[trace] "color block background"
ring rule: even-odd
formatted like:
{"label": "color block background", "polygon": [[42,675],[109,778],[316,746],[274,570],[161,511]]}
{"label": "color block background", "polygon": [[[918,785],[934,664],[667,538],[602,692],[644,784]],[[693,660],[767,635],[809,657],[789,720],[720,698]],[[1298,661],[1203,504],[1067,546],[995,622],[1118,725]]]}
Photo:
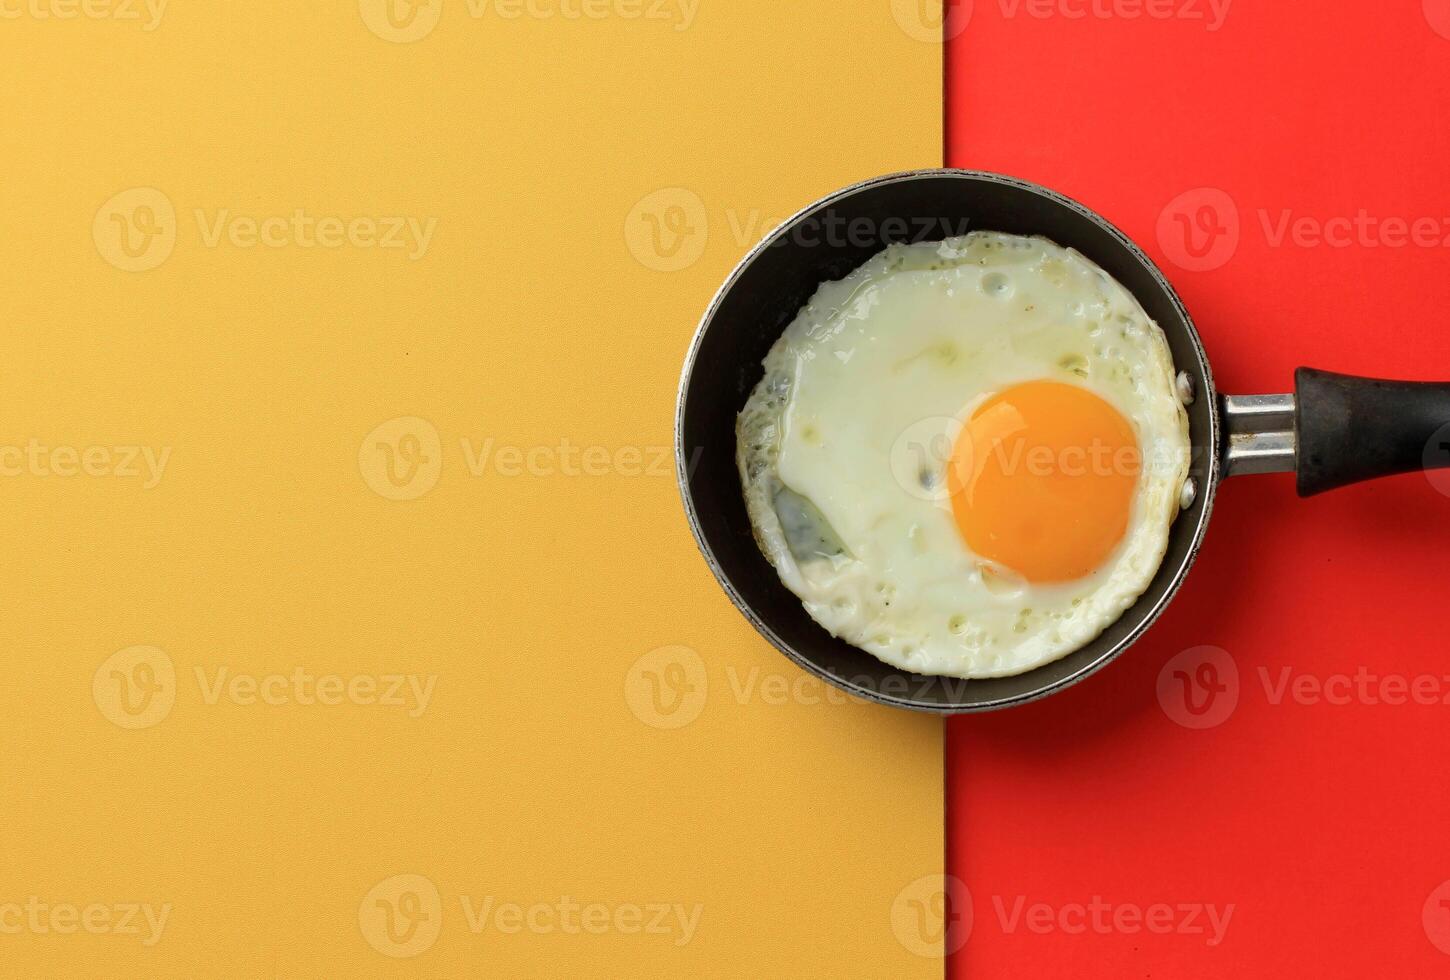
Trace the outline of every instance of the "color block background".
{"label": "color block background", "polygon": [[[879,172],[940,162],[941,64],[931,2],[605,4],[411,3],[90,5],[27,1],[2,8],[0,74],[7,87],[0,350],[0,516],[11,558],[6,643],[13,683],[1,686],[0,963],[14,976],[446,976],[466,973],[737,976],[743,959],[770,975],[935,976],[941,835],[940,725],[829,698],[763,646],[719,594],[687,538],[663,452],[679,363],[695,319],[730,266],[772,223],[822,192]],[[949,725],[949,870],[971,889],[973,930],[949,969],[956,976],[1421,976],[1442,973],[1450,943],[1443,703],[1399,703],[1401,688],[1450,689],[1438,627],[1447,484],[1412,476],[1299,502],[1285,477],[1225,485],[1200,565],[1155,632],[1109,671],[1046,704]],[[1296,364],[1420,379],[1450,375],[1446,265],[1450,4],[1293,4],[976,1],[948,17],[948,162],[1029,176],[1096,207],[1150,249],[1190,303],[1225,391],[1286,391]],[[1062,910],[1233,907],[1219,943],[1193,930],[1065,929]],[[1008,913],[1045,906],[1045,929]]]}
{"label": "color block background", "polygon": [[[779,219],[820,194],[867,175],[941,161],[941,54],[917,5],[756,2],[230,2],[174,0],[153,20],[145,6],[24,0],[0,18],[0,78],[6,87],[0,249],[0,523],[8,557],[0,715],[0,974],[9,977],[739,976],[941,976],[928,910],[943,854],[940,722],[827,700],[754,635],[713,583],[685,528],[668,457],[677,374],[696,321],[732,263]],[[150,929],[133,905],[167,918]]]}
{"label": "color block background", "polygon": [[[1288,477],[1245,478],[1222,486],[1205,549],[1179,598],[1147,638],[1105,672],[1057,698],[1003,715],[955,720],[949,724],[950,865],[974,896],[974,930],[949,972],[956,977],[1434,977],[1450,966],[1450,860],[1447,727],[1450,663],[1442,630],[1449,484],[1413,475],[1298,501]],[[959,8],[950,47],[949,162],[1038,179],[1096,208],[1150,250],[1180,290],[1201,331],[1225,392],[1287,392],[1297,365],[1416,380],[1450,378],[1450,200],[1444,179],[1450,155],[1450,4],[1412,0],[1379,5],[1232,3],[1216,28],[1209,3],[978,3]],[[1122,909],[1214,903],[1234,910],[1218,946],[1204,934],[1079,926],[1071,907],[1097,901]],[[1010,916],[1019,903],[1048,907],[1043,930]],[[1406,696],[1419,677],[1426,702]]]}

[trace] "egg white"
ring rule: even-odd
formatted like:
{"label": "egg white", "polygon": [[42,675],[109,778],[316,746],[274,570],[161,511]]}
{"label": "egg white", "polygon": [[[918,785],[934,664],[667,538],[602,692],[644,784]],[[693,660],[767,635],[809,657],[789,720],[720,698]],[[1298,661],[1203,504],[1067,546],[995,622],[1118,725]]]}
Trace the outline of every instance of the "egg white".
{"label": "egg white", "polygon": [[[1166,338],[1129,292],[1084,256],[1043,239],[977,232],[941,242],[891,246],[845,278],[822,286],[764,358],[765,374],[738,418],[737,455],[748,510],[759,545],[783,581],[822,627],[893,666],[916,673],[968,678],[1016,675],[1062,657],[1094,639],[1143,593],[1162,560],[1188,468],[1190,438]],[[1030,584],[971,553],[958,532],[945,488],[945,470],[956,435],[977,404],[1006,387],[1033,380],[1054,380],[1085,387],[1114,406],[1133,427],[1144,459],[1123,541],[1096,572],[1070,583]]]}

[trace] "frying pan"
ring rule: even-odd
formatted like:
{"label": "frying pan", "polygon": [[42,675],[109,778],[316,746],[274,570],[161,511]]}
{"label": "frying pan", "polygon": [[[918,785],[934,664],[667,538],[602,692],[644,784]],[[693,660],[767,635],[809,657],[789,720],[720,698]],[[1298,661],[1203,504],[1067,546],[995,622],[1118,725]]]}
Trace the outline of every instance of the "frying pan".
{"label": "frying pan", "polygon": [[[1449,441],[1450,385],[1362,379],[1304,368],[1296,372],[1295,394],[1220,396],[1197,330],[1168,281],[1142,250],[1106,220],[1069,198],[1032,183],[999,174],[958,170],[921,170],[873,178],[829,195],[782,224],[743,259],[712,301],[694,337],[682,373],[675,432],[678,477],[688,522],[706,561],[730,599],[762,635],[801,668],[858,697],[894,706],[946,714],[997,709],[1029,702],[1065,689],[1110,663],[1147,630],[1179,589],[1201,546],[1219,485],[1226,476],[1295,471],[1301,497],[1383,475],[1450,465],[1450,455],[1435,448]],[[763,374],[762,359],[821,283],[842,278],[893,242],[936,240],[972,229],[1043,236],[1082,253],[1128,289],[1167,336],[1187,413],[1192,449],[1189,476],[1161,566],[1138,601],[1092,642],[1059,660],[1014,677],[973,680],[926,676],[900,671],[829,633],[808,616],[799,598],[786,589],[754,541],[736,465],[735,418]]]}

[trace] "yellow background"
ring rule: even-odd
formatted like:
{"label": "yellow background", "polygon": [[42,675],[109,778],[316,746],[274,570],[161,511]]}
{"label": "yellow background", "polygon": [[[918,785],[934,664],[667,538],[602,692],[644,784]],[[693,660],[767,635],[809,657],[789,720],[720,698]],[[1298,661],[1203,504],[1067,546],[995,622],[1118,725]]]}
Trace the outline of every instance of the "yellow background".
{"label": "yellow background", "polygon": [[[0,420],[0,515],[8,556],[3,639],[9,682],[0,687],[0,904],[171,906],[161,937],[0,929],[0,973],[7,977],[939,976],[942,967],[901,931],[943,855],[939,722],[827,698],[753,633],[719,592],[690,540],[667,464],[678,370],[696,321],[729,268],[771,224],[825,191],[879,172],[940,163],[941,59],[917,0],[702,0],[687,27],[677,4],[618,0],[602,18],[561,16],[586,0],[536,0],[520,17],[472,16],[466,0],[431,0],[396,37],[372,2],[171,0],[159,25],[76,12],[78,0],[7,0],[0,36],[4,104]],[[362,230],[338,247],[308,247],[273,222],[273,245],[249,245],[245,221],[208,242],[217,218],[293,217],[437,220],[426,253],[379,247]],[[473,932],[460,903],[600,903],[613,923],[602,936],[550,928]],[[398,674],[435,684],[425,712],[346,695],[340,705],[300,704],[285,682],[297,668],[342,679]],[[630,905],[700,907],[693,936],[629,931]],[[157,482],[127,474],[124,446],[171,452]],[[272,686],[274,704],[211,689],[219,669]],[[418,900],[391,936],[376,921],[407,890]],[[472,473],[467,455],[488,441],[516,449]]]}

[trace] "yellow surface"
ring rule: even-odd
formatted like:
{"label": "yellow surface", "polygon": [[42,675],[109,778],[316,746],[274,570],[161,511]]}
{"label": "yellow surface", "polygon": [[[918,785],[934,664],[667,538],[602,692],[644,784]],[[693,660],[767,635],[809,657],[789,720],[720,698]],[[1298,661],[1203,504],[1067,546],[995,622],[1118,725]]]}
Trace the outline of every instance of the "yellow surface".
{"label": "yellow surface", "polygon": [[942,853],[940,726],[935,720],[830,700],[752,633],[714,584],[687,534],[667,458],[678,369],[698,315],[732,264],[773,221],[839,184],[887,170],[940,163],[940,56],[918,2],[571,0],[437,0],[389,19],[380,2],[0,0],[0,78],[5,83],[0,300],[0,519],[8,560],[0,714],[0,974],[5,977],[940,976],[928,935]]}

